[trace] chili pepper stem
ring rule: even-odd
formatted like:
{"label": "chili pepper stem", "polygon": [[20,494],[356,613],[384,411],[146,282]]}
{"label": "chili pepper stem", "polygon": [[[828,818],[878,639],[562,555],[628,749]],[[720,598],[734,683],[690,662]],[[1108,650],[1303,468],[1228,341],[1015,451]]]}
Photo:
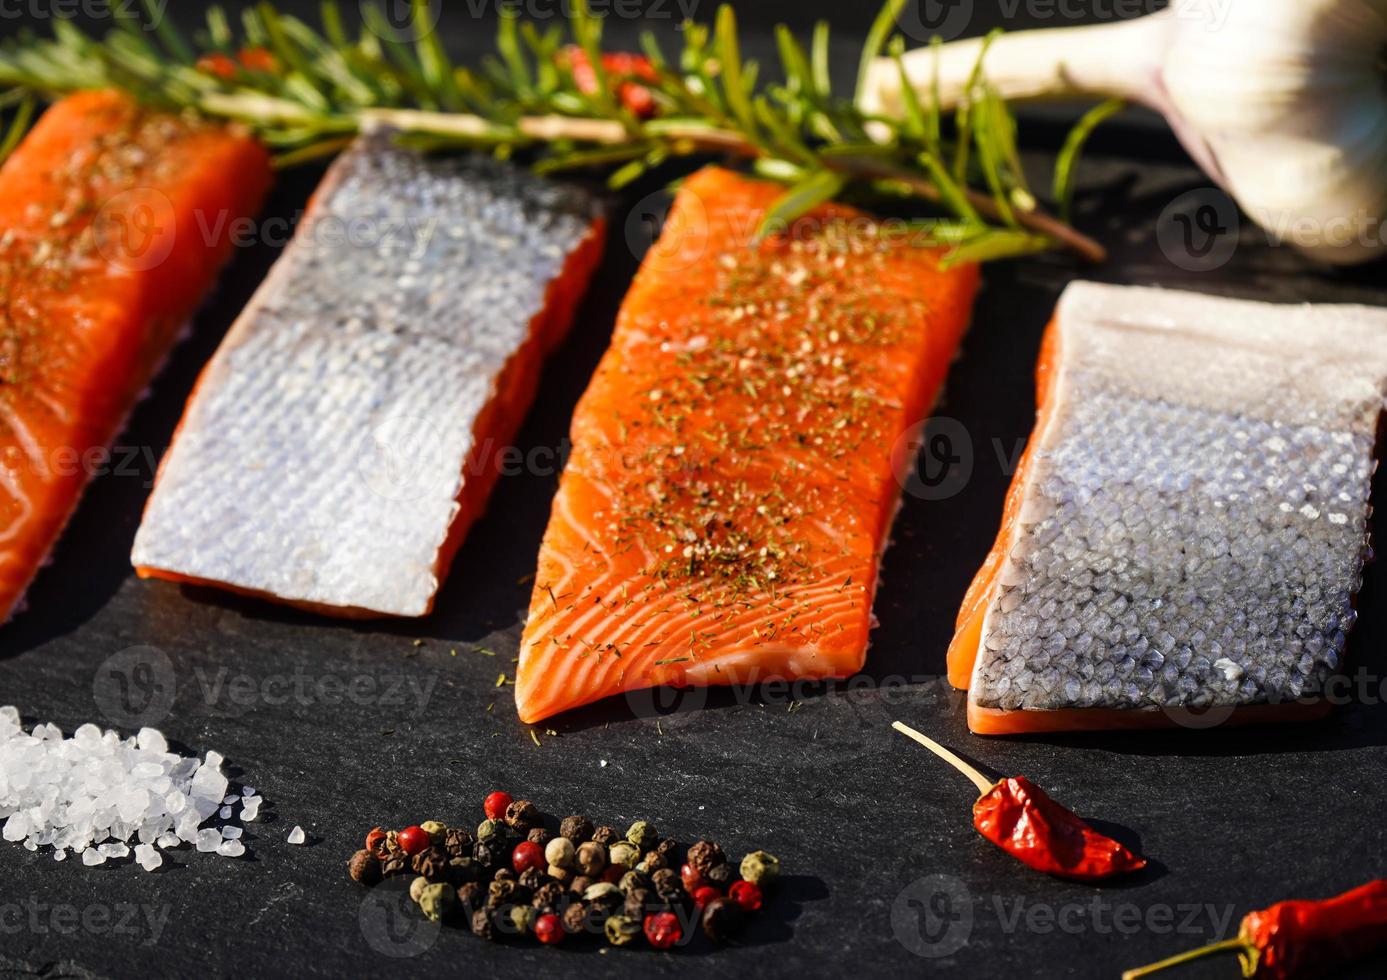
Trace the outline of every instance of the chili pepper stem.
{"label": "chili pepper stem", "polygon": [[1180,953],[1151,964],[1125,971],[1122,975],[1122,980],[1132,980],[1207,956],[1225,952],[1237,952],[1245,956],[1251,952],[1251,946],[1239,936]]}
{"label": "chili pepper stem", "polygon": [[970,779],[982,794],[988,793],[996,783],[985,776],[982,772],[965,762],[952,752],[933,740],[899,721],[894,721],[891,727],[922,745]]}

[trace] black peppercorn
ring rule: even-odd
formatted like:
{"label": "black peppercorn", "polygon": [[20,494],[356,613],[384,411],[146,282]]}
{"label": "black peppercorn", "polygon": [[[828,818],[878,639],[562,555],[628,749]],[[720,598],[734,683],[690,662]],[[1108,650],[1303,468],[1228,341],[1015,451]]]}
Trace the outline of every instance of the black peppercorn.
{"label": "black peppercorn", "polygon": [[457,858],[471,855],[472,847],[474,840],[470,832],[462,828],[449,828],[444,836],[443,847],[450,858]]}
{"label": "black peppercorn", "polygon": [[411,860],[411,867],[415,874],[421,876],[431,883],[436,883],[444,881],[448,863],[448,858],[445,851],[440,847],[429,847],[413,856]]}
{"label": "black peppercorn", "polygon": [[517,883],[532,892],[536,890],[544,884],[548,879],[544,872],[537,867],[530,867],[520,874]]}
{"label": "black peppercorn", "polygon": [[481,938],[491,940],[496,936],[491,914],[488,909],[482,908],[475,911],[471,918],[471,932]]}
{"label": "black peppercorn", "polygon": [[639,921],[643,922],[648,910],[653,902],[653,894],[649,889],[639,888],[627,893],[624,905],[624,914]]}
{"label": "black peppercorn", "polygon": [[655,848],[655,852],[659,854],[671,865],[676,865],[680,863],[679,858],[679,853],[680,848],[678,842],[671,838],[667,838],[660,841]]}
{"label": "black peppercorn", "polygon": [[712,868],[725,863],[725,855],[721,847],[715,842],[700,840],[689,848],[687,862],[701,875],[707,877],[708,873]]}
{"label": "black peppercorn", "polygon": [[554,881],[545,884],[535,891],[531,904],[538,910],[542,912],[555,912],[561,907],[564,894],[563,887]]}
{"label": "black peppercorn", "polygon": [[541,815],[533,802],[526,800],[516,800],[508,806],[504,817],[506,825],[516,832],[525,833],[541,824]]}
{"label": "black peppercorn", "polygon": [[561,921],[565,931],[574,935],[586,933],[588,925],[588,908],[580,901],[576,901],[564,910],[561,917]]}
{"label": "black peppercorn", "polygon": [[516,881],[517,877],[514,871],[508,867],[502,867],[494,871],[493,880],[498,881],[507,880],[512,882]]}
{"label": "black peppercorn", "polygon": [[569,890],[580,895],[584,892],[594,883],[595,879],[585,875],[579,875],[571,880],[569,884]]}
{"label": "black peppercorn", "polygon": [[466,916],[470,916],[481,907],[485,897],[483,886],[478,882],[472,881],[458,887],[458,901]]}
{"label": "black peppercorn", "polygon": [[589,819],[581,815],[572,815],[562,820],[560,826],[560,835],[570,840],[575,846],[593,839],[594,826]]}
{"label": "black peppercorn", "polygon": [[701,921],[703,931],[709,940],[718,944],[725,943],[740,933],[745,924],[745,916],[741,907],[737,902],[725,897],[718,897],[709,902],[704,908]]}
{"label": "black peppercorn", "polygon": [[705,873],[704,877],[708,884],[725,891],[738,878],[731,864],[724,863],[715,866]]}
{"label": "black peppercorn", "polygon": [[545,847],[552,838],[551,833],[543,827],[534,827],[529,830],[527,837],[528,840],[539,845],[541,847]]}
{"label": "black peppercorn", "polygon": [[614,828],[609,826],[602,826],[597,828],[593,831],[591,839],[607,847],[623,839],[622,834]]}
{"label": "black peppercorn", "polygon": [[628,894],[635,889],[649,889],[653,886],[648,875],[638,871],[628,871],[618,880],[618,887],[623,893]]}
{"label": "black peppercorn", "polygon": [[382,877],[389,877],[404,873],[410,870],[407,856],[401,853],[391,855],[381,862]]}
{"label": "black peppercorn", "polygon": [[378,858],[368,850],[363,849],[356,852],[350,860],[348,866],[349,874],[352,879],[362,884],[369,886],[377,884],[382,878],[381,864]]}
{"label": "black peppercorn", "polygon": [[473,847],[473,858],[482,868],[489,872],[502,865],[503,861],[502,857],[503,853],[501,849],[493,844],[483,841],[478,841]]}
{"label": "black peppercorn", "polygon": [[678,877],[671,871],[671,877],[662,879],[655,883],[654,890],[659,899],[672,906],[682,905],[688,897],[687,893]]}
{"label": "black peppercorn", "polygon": [[488,888],[486,907],[492,909],[498,908],[505,904],[509,904],[516,887],[515,881],[499,880],[491,883]]}
{"label": "black peppercorn", "polygon": [[669,868],[670,863],[666,856],[656,851],[650,851],[642,860],[641,865],[647,873],[653,873],[659,870]]}
{"label": "black peppercorn", "polygon": [[469,882],[478,881],[482,874],[482,870],[474,859],[469,856],[463,856],[449,859],[445,873],[445,880],[457,887]]}
{"label": "black peppercorn", "polygon": [[680,880],[678,875],[673,869],[660,869],[649,875],[651,884],[657,891],[665,884],[672,880],[676,881]]}

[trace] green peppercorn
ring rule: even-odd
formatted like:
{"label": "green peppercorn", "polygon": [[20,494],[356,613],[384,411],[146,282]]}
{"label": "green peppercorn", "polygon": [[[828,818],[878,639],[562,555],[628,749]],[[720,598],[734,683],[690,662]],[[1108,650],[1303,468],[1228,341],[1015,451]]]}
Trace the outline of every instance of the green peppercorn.
{"label": "green peppercorn", "polygon": [[591,840],[608,847],[622,839],[621,835],[615,828],[608,826],[599,826],[592,834]]}
{"label": "green peppercorn", "polygon": [[423,891],[430,883],[425,877],[418,876],[411,881],[408,892],[410,899],[417,904]]}
{"label": "green peppercorn", "polygon": [[627,871],[618,881],[618,889],[626,895],[636,889],[647,889],[651,887],[649,876],[639,871]]}
{"label": "green peppercorn", "polygon": [[745,924],[744,910],[738,903],[728,898],[719,896],[708,903],[703,910],[701,922],[703,931],[709,940],[721,945],[740,933]]}
{"label": "green peppercorn", "polygon": [[525,935],[533,931],[534,923],[538,916],[538,912],[531,905],[517,905],[509,908],[509,918],[510,926],[516,935]]}
{"label": "green peppercorn", "polygon": [[456,890],[444,883],[432,883],[423,889],[419,898],[419,905],[425,916],[432,921],[442,921],[451,911],[456,900]]}
{"label": "green peppercorn", "polygon": [[643,854],[654,849],[658,842],[658,835],[654,826],[645,820],[636,820],[627,831],[625,839],[636,846],[639,852]]}
{"label": "green peppercorn", "polygon": [[526,833],[541,823],[541,816],[535,804],[528,800],[515,800],[507,808],[504,819],[506,824],[513,830],[522,833]]}
{"label": "green peppercorn", "polygon": [[741,862],[740,871],[743,878],[764,888],[773,883],[780,874],[780,861],[774,855],[762,850],[758,850],[746,855]]}
{"label": "green peppercorn", "polygon": [[506,826],[502,821],[494,819],[486,819],[479,825],[475,836],[478,843],[498,843],[506,838]]}
{"label": "green peppercorn", "polygon": [[613,915],[607,919],[604,925],[604,933],[609,944],[620,947],[632,944],[641,936],[642,928],[640,919],[626,915]]}
{"label": "green peppercorn", "polygon": [[429,837],[432,844],[440,847],[444,845],[448,828],[446,825],[439,821],[430,820],[422,823],[420,827]]}
{"label": "green peppercorn", "polygon": [[380,863],[376,856],[365,848],[356,852],[349,861],[348,866],[349,875],[353,880],[368,886],[373,886],[381,880],[382,875]]}
{"label": "green peppercorn", "polygon": [[578,846],[576,854],[576,861],[579,868],[584,874],[592,876],[599,875],[605,869],[607,861],[607,849],[602,845],[589,841]]}
{"label": "green peppercorn", "polygon": [[638,850],[634,844],[623,840],[612,844],[608,850],[608,859],[610,864],[633,870],[639,859],[640,855]]}
{"label": "green peppercorn", "polygon": [[576,846],[591,840],[594,832],[594,826],[588,818],[580,815],[573,815],[562,819],[560,826],[560,835],[568,839]]}

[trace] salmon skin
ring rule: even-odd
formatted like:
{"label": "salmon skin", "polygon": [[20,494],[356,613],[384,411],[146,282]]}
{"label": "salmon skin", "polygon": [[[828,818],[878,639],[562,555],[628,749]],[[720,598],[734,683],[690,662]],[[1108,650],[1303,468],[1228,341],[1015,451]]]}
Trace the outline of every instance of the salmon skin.
{"label": "salmon skin", "polygon": [[114,92],[86,92],[66,97],[49,108],[0,171],[0,477],[0,621],[11,616],[77,504],[88,478],[104,464],[103,456],[184,325],[211,286],[231,247],[230,236],[217,232],[254,214],[271,180],[268,156],[259,144],[239,130],[147,111]]}
{"label": "salmon skin", "polygon": [[562,337],[600,253],[603,221],[591,196],[486,158],[430,158],[398,147],[384,130],[363,137],[331,167],[289,245],[204,371],[160,471],[133,549],[139,575],[212,585],[338,615],[424,616],[467,529],[482,510],[511,441],[535,394],[543,357]]}
{"label": "salmon skin", "polygon": [[783,189],[720,169],[705,169],[685,181],[621,308],[612,342],[577,409],[571,431],[572,450],[544,537],[514,686],[520,719],[529,723],[607,696],[657,685],[724,685],[851,675],[864,663],[881,554],[898,501],[912,432],[933,403],[967,324],[978,277],[975,266],[941,269],[939,256],[846,207],[825,206],[757,245],[753,234]]}
{"label": "salmon skin", "polygon": [[968,688],[968,724],[982,734],[1269,721],[1324,713],[1323,685],[1340,664],[1368,549],[1369,496],[1376,431],[1387,393],[1387,310],[1347,306],[1281,306],[1154,289],[1075,283],[1064,292],[1041,354],[1038,423],[1010,491],[999,537],[965,600],[949,655],[951,680]]}

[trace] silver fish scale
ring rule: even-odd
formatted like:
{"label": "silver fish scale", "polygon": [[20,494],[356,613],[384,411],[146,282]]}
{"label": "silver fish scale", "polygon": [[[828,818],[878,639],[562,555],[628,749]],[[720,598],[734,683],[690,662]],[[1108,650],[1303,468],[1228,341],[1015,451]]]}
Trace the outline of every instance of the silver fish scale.
{"label": "silver fish scale", "polygon": [[456,500],[479,414],[494,396],[499,373],[524,342],[567,258],[589,233],[598,210],[590,196],[487,159],[429,159],[393,146],[386,133],[365,137],[335,163],[288,248],[210,362],[164,463],[133,548],[134,564],[299,601],[413,616],[425,612],[438,585],[435,563],[457,510]]}
{"label": "silver fish scale", "polygon": [[1356,307],[1277,307],[1156,290],[1074,284],[1061,300],[1054,410],[1038,440],[1018,519],[984,623],[969,698],[980,707],[1013,710],[1195,708],[1280,703],[1315,694],[1340,664],[1365,557],[1375,428],[1387,388],[1387,311]]}

